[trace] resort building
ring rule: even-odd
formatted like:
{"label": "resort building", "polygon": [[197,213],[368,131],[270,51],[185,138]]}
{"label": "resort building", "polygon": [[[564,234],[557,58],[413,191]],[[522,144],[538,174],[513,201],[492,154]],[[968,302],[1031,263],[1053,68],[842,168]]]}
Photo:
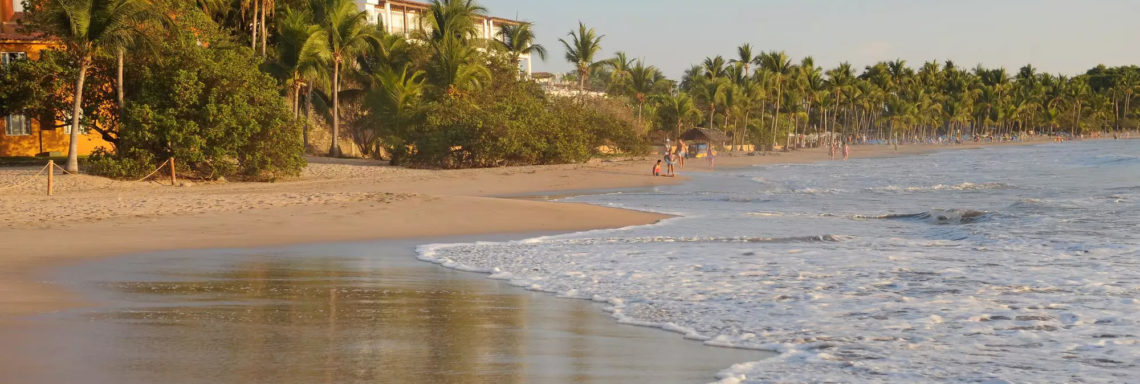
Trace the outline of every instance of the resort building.
{"label": "resort building", "polygon": [[[426,32],[431,30],[430,22],[426,18],[431,4],[414,1],[402,0],[356,0],[358,7],[367,13],[369,22],[381,24],[388,33],[397,34],[403,34],[407,37],[412,37],[413,32],[421,31]],[[489,40],[497,40],[501,41],[505,38],[501,35],[502,25],[518,25],[522,22],[513,20],[482,15],[476,21],[476,37]],[[529,76],[532,72],[532,63],[530,54],[520,56],[519,68]]]}
{"label": "resort building", "polygon": [[[66,155],[69,146],[71,125],[61,122],[51,122],[43,124],[32,116],[15,113],[0,117],[0,157],[23,157],[41,155],[50,155],[57,156]],[[20,60],[38,60],[42,51],[57,45],[50,37],[40,34],[28,34],[20,32],[18,22],[23,13],[21,0],[0,0],[0,69]],[[78,147],[81,155],[90,154],[95,148],[102,147],[111,148],[110,143],[104,141],[100,135],[92,130],[85,130],[80,132]]]}

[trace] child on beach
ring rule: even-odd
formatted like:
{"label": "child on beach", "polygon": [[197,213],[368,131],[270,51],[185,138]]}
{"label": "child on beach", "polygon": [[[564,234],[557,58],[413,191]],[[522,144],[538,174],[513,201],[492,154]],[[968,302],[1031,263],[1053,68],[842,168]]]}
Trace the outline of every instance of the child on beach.
{"label": "child on beach", "polygon": [[661,168],[662,160],[658,159],[652,171],[653,176],[661,176]]}
{"label": "child on beach", "polygon": [[848,160],[850,151],[850,146],[846,141],[843,145],[843,159],[844,161]]}

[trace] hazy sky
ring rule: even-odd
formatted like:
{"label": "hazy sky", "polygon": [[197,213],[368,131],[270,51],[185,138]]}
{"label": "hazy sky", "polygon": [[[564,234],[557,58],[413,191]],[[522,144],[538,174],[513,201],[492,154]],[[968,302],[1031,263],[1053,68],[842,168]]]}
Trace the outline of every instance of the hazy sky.
{"label": "hazy sky", "polygon": [[604,35],[602,57],[609,58],[619,49],[659,67],[676,80],[685,69],[709,56],[735,57],[737,45],[750,41],[755,51],[784,50],[797,62],[809,54],[826,70],[845,60],[860,68],[881,60],[905,59],[913,68],[930,59],[953,60],[960,66],[1005,66],[1012,72],[1029,62],[1042,71],[1066,74],[1082,73],[1094,65],[1140,65],[1140,0],[910,0],[731,0],[707,1],[644,0],[478,0],[495,16],[533,21],[539,41],[550,52],[545,63],[536,59],[534,71],[564,72],[571,69],[558,38],[564,37],[581,20]]}

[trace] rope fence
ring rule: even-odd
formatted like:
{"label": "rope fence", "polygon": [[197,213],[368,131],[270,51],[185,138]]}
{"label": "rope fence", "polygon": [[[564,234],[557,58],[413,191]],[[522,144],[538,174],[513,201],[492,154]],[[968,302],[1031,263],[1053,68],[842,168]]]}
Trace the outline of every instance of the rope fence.
{"label": "rope fence", "polygon": [[[47,196],[54,196],[54,177],[56,169],[67,175],[78,175],[78,173],[68,171],[54,162],[54,160],[49,160],[47,164],[38,171],[11,175],[15,177],[27,177],[27,179],[18,181],[13,184],[5,186],[0,186],[0,191],[19,188],[34,184],[39,179],[37,178],[47,172]],[[160,172],[163,168],[168,168],[171,186],[177,186],[177,178],[174,158],[170,158],[162,163],[153,171],[149,174],[132,182],[140,182],[148,180]]]}
{"label": "rope fence", "polygon": [[39,171],[32,173],[18,174],[13,176],[20,177],[25,177],[23,176],[29,177],[23,181],[19,181],[11,185],[5,186],[0,187],[0,191],[8,190],[17,188],[32,184],[36,181],[36,177],[41,175],[52,166],[51,162],[43,167]]}

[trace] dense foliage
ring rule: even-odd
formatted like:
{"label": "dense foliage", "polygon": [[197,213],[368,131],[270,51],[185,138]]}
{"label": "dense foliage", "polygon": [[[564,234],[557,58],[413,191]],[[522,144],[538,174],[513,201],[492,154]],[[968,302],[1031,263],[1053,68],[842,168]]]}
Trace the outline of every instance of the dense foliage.
{"label": "dense foliage", "polygon": [[[1073,77],[1039,73],[1029,64],[1012,74],[1001,68],[962,68],[951,62],[927,62],[916,69],[899,60],[869,65],[859,72],[847,62],[825,71],[809,57],[796,61],[779,51],[755,52],[750,44],[741,45],[732,58],[708,57],[673,82],[655,67],[621,52],[608,59],[598,59],[605,36],[581,23],[560,41],[573,70],[561,79],[574,83],[555,93],[542,88],[519,72],[520,55],[547,56],[528,23],[507,24],[493,40],[478,35],[477,20],[488,11],[472,0],[433,0],[424,14],[426,29],[398,35],[370,22],[354,0],[32,0],[29,25],[61,37],[62,52],[46,52],[41,62],[10,65],[0,76],[0,109],[19,110],[45,121],[72,118],[69,109],[83,111],[73,122],[96,130],[117,146],[95,156],[91,171],[118,176],[133,176],[173,155],[184,168],[203,177],[240,176],[263,180],[299,173],[304,149],[341,156],[341,142],[351,142],[358,154],[421,167],[472,167],[580,162],[605,152],[638,153],[645,150],[647,133],[676,136],[688,128],[702,126],[723,131],[736,143],[772,149],[794,134],[879,138],[905,137],[912,140],[943,136],[1010,136],[1027,131],[1072,134],[1137,128],[1137,108],[1131,101],[1140,86],[1140,67],[1097,67]],[[311,126],[328,126],[332,143],[311,143]]]}

